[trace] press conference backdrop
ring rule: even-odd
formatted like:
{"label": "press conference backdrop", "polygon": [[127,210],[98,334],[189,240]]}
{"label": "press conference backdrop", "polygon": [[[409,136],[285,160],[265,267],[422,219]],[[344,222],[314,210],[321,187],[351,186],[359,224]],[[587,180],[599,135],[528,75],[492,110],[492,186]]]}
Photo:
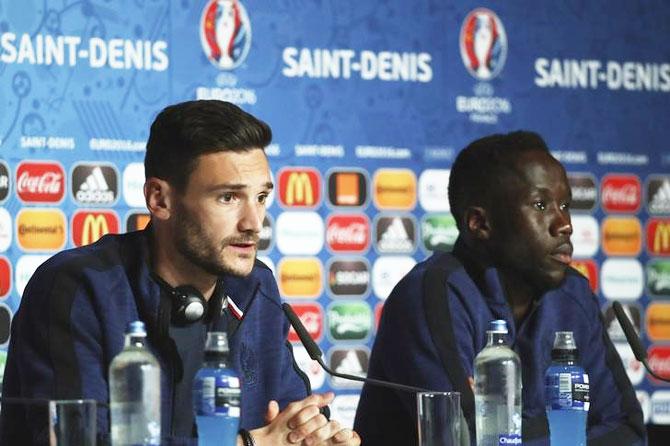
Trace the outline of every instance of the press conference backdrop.
{"label": "press conference backdrop", "polygon": [[[435,0],[302,0],[58,1],[0,0],[0,317],[1,371],[4,365],[11,321],[27,281],[38,265],[58,251],[93,242],[105,233],[136,230],[148,222],[142,194],[144,149],[149,126],[158,111],[168,104],[191,99],[228,99],[272,124],[275,142],[267,149],[277,187],[264,226],[260,256],[273,268],[282,296],[292,304],[336,371],[365,374],[382,304],[399,278],[433,250],[450,248],[458,234],[446,200],[449,169],[458,151],[469,141],[487,134],[524,128],[539,131],[566,167],[573,190],[575,266],[587,276],[600,297],[607,325],[644,409],[647,422],[670,425],[670,389],[649,377],[627,347],[609,306],[614,298],[624,302],[648,349],[652,368],[670,377],[670,75],[670,5],[663,1],[482,2]],[[327,378],[298,345],[294,352],[316,391],[335,390],[334,416],[351,424],[360,390],[356,384]]]}

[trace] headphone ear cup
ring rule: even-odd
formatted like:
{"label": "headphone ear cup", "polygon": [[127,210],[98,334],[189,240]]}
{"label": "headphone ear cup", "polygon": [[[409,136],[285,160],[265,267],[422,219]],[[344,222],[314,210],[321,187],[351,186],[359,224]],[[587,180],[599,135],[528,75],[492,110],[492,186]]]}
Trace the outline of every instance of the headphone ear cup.
{"label": "headphone ear cup", "polygon": [[174,297],[173,306],[173,316],[175,321],[179,323],[192,323],[201,320],[207,313],[207,302],[199,291],[195,287],[188,285],[184,285],[174,288],[172,293]]}

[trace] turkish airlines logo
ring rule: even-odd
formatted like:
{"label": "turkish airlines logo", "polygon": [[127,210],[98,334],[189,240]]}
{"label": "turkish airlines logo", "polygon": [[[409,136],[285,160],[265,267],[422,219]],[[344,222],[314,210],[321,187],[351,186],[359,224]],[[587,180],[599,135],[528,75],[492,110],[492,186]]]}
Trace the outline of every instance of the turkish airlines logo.
{"label": "turkish airlines logo", "polygon": [[598,287],[598,270],[596,262],[592,260],[588,259],[589,260],[573,260],[570,265],[588,279],[591,289],[595,293]]}
{"label": "turkish airlines logo", "polygon": [[12,277],[11,265],[8,259],[4,256],[0,256],[0,297],[4,297],[8,294],[11,289],[11,275]]}
{"label": "turkish airlines logo", "polygon": [[591,211],[595,206],[597,199],[597,188],[594,176],[590,174],[568,173],[568,181],[571,189],[572,197],[570,208],[576,211]]}
{"label": "turkish airlines logo", "polygon": [[117,215],[111,211],[76,211],[72,219],[72,238],[74,245],[78,247],[94,243],[106,234],[119,232],[119,220]]}
{"label": "turkish airlines logo", "polygon": [[[318,342],[321,337],[322,337],[324,324],[324,313],[320,305],[313,303],[294,303],[291,306],[312,339]],[[292,326],[289,330],[288,337],[289,342],[294,343],[299,343],[300,341],[298,336]]]}
{"label": "turkish airlines logo", "polygon": [[[654,345],[649,348],[648,353],[648,363],[650,367],[654,372],[662,377],[670,379],[670,346],[664,346]],[[658,380],[649,375],[650,380],[658,383]]]}
{"label": "turkish airlines logo", "polygon": [[603,209],[607,212],[635,212],[639,209],[641,202],[641,184],[639,178],[634,175],[607,175],[602,179],[601,192],[601,200]]}
{"label": "turkish airlines logo", "polygon": [[16,220],[17,240],[19,245],[23,250],[30,251],[56,251],[61,249],[65,246],[66,240],[66,221],[64,213],[59,209],[21,209],[18,214]]}
{"label": "turkish airlines logo", "polygon": [[327,243],[330,249],[335,252],[363,252],[368,248],[370,241],[370,225],[367,216],[363,215],[333,215],[328,218],[327,223],[326,237]]}
{"label": "turkish airlines logo", "polygon": [[126,231],[129,232],[145,229],[149,223],[151,217],[149,213],[143,212],[133,212],[128,214],[126,220]]}
{"label": "turkish airlines logo", "polygon": [[328,180],[328,200],[331,205],[339,207],[353,207],[362,206],[366,203],[368,195],[367,190],[367,185],[368,181],[364,172],[355,170],[340,170],[329,173]]}
{"label": "turkish airlines logo", "polygon": [[653,176],[648,180],[646,192],[647,208],[650,214],[666,214],[670,213],[670,176]]}
{"label": "turkish airlines logo", "polygon": [[278,173],[279,181],[279,202],[285,207],[311,208],[315,208],[319,205],[321,197],[321,177],[317,170],[310,168],[296,168],[294,169],[283,169]]}
{"label": "turkish airlines logo", "polygon": [[379,253],[413,253],[416,247],[416,223],[412,216],[382,216],[377,219],[375,224],[376,242],[376,248]]}
{"label": "turkish airlines logo", "polygon": [[333,260],[328,267],[328,282],[329,288],[334,297],[353,296],[362,296],[366,294],[369,288],[370,276],[370,267],[364,259],[353,259],[351,260]]}
{"label": "turkish airlines logo", "polygon": [[408,169],[380,169],[375,174],[373,180],[374,196],[373,196],[376,207],[382,209],[412,210],[415,206],[416,202],[417,188],[417,182],[414,173]]}
{"label": "turkish airlines logo", "polygon": [[74,167],[72,174],[72,192],[74,199],[78,204],[91,205],[111,205],[116,201],[118,194],[118,175],[114,167],[110,165],[94,164],[80,164]]}
{"label": "turkish airlines logo", "polygon": [[670,256],[670,218],[653,218],[648,221],[646,230],[647,248],[648,252],[653,255],[664,256]]}
{"label": "turkish airlines logo", "polygon": [[602,236],[603,250],[606,255],[615,256],[615,255],[624,256],[636,256],[640,253],[642,246],[642,229],[640,221],[634,217],[608,217],[603,221],[602,232]]}
{"label": "turkish airlines logo", "polygon": [[288,258],[284,257],[280,262],[278,266],[278,284],[280,292],[284,297],[293,298],[316,298],[322,293],[323,271],[321,263],[317,258]]}
{"label": "turkish airlines logo", "polygon": [[0,161],[0,203],[5,201],[9,194],[10,182],[9,173],[9,169],[7,165],[4,161]]}
{"label": "turkish airlines logo", "polygon": [[34,162],[23,162],[18,165],[16,175],[16,188],[17,194],[20,200],[26,203],[60,203],[64,197],[65,191],[65,174],[64,170],[60,164],[55,162]]}

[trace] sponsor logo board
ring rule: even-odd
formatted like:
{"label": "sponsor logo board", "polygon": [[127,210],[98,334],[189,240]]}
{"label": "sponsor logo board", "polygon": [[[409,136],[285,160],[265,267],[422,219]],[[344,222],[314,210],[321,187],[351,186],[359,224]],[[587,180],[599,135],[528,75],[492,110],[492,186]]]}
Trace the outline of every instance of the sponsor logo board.
{"label": "sponsor logo board", "polygon": [[10,173],[8,165],[4,161],[0,160],[0,203],[5,201],[9,195],[10,189]]}
{"label": "sponsor logo board", "polygon": [[625,212],[634,213],[640,208],[641,200],[641,183],[639,177],[629,174],[608,174],[603,177],[601,184],[601,202],[603,210],[607,212]]}
{"label": "sponsor logo board", "polygon": [[638,260],[634,259],[624,259],[608,258],[603,263],[601,269],[601,291],[606,298],[612,300],[634,300],[639,298],[642,294],[644,287],[644,276],[642,266]]}
{"label": "sponsor logo board", "polygon": [[251,45],[252,34],[251,25],[246,9],[240,0],[209,0],[202,11],[199,29],[200,40],[203,51],[208,60],[216,67],[221,70],[233,70],[242,64],[248,55]]}
{"label": "sponsor logo board", "polygon": [[368,304],[362,301],[341,301],[333,303],[328,307],[327,314],[329,333],[329,337],[335,341],[361,341],[367,339],[371,333],[372,329],[372,312]]}
{"label": "sponsor logo board", "polygon": [[56,251],[61,249],[65,246],[67,238],[67,227],[65,215],[60,209],[32,208],[23,208],[18,213],[16,219],[16,233],[18,245],[25,251]]}
{"label": "sponsor logo board", "polygon": [[598,251],[599,243],[599,228],[597,220],[592,215],[572,215],[571,220],[573,231],[571,238],[573,245],[573,255],[578,258],[580,257],[589,258],[595,256]]}
{"label": "sponsor logo board", "polygon": [[666,175],[654,175],[649,177],[646,187],[646,203],[647,209],[650,214],[670,214],[670,176]]}
{"label": "sponsor logo board", "polygon": [[123,171],[123,194],[126,204],[131,207],[136,207],[140,208],[145,206],[145,199],[143,189],[145,180],[144,163],[129,163]]}
{"label": "sponsor logo board", "polygon": [[304,208],[311,209],[319,206],[321,198],[321,177],[317,169],[309,168],[305,167],[303,168],[289,168],[280,170],[278,174],[279,192],[278,198],[281,205],[288,208]]}
{"label": "sponsor logo board", "polygon": [[642,246],[642,227],[639,219],[632,217],[614,217],[610,216],[605,218],[602,225],[602,249],[605,254],[611,256],[630,256],[635,257],[640,253]]}
{"label": "sponsor logo board", "polygon": [[360,397],[360,395],[356,394],[347,395],[338,394],[330,405],[331,413],[331,418],[338,421],[341,426],[352,429],[354,424],[355,415]]}
{"label": "sponsor logo board", "polygon": [[448,187],[450,170],[442,169],[427,169],[420,174],[419,181],[419,190],[418,194],[421,207],[428,212],[447,212],[450,210],[448,196]]}
{"label": "sponsor logo board", "polygon": [[[648,350],[647,354],[649,367],[659,376],[670,379],[670,345],[652,345]],[[655,384],[659,384],[662,383],[652,376],[648,375],[650,381]]]}
{"label": "sponsor logo board", "polygon": [[662,297],[670,297],[670,260],[658,259],[653,259],[648,262],[646,266],[647,287],[651,295]]}
{"label": "sponsor logo board", "polygon": [[409,214],[405,215],[385,215],[381,214],[376,217],[374,225],[375,229],[375,247],[378,252],[384,254],[394,253],[405,254],[410,254],[414,252],[416,247],[416,222],[413,216]]}
{"label": "sponsor logo board", "polygon": [[151,217],[149,213],[145,212],[139,212],[133,211],[128,214],[126,218],[126,231],[130,232],[144,229],[149,223]]}
{"label": "sponsor logo board", "polygon": [[364,252],[368,249],[370,242],[370,223],[367,216],[363,214],[342,214],[338,215],[330,215],[327,220],[326,238],[327,244],[330,250],[337,253],[360,253]]}
{"label": "sponsor logo board", "polygon": [[12,226],[12,218],[8,211],[4,207],[0,207],[0,252],[5,252],[10,246],[12,242],[12,237],[13,233]]}
{"label": "sponsor logo board", "polygon": [[276,233],[277,247],[282,254],[287,255],[317,255],[321,250],[324,243],[324,222],[318,213],[314,212],[283,212],[278,217],[276,221]]}
{"label": "sponsor logo board", "polygon": [[638,361],[636,360],[631,348],[627,343],[616,342],[618,343],[614,343],[615,348],[621,359],[629,379],[633,385],[637,385],[641,383],[644,378],[646,372],[643,365]]}
{"label": "sponsor logo board", "polygon": [[[365,348],[334,348],[329,351],[328,357],[329,367],[339,373],[344,373],[364,377],[367,375],[369,364],[369,351]],[[331,382],[334,387],[349,387],[360,388],[363,383],[330,376]]]}
{"label": "sponsor logo board", "polygon": [[655,341],[670,341],[670,303],[662,303],[656,302],[650,304],[647,308],[646,314],[647,334],[649,338]]}
{"label": "sponsor logo board", "polygon": [[9,340],[10,334],[10,329],[12,317],[12,312],[10,308],[4,303],[0,303],[0,345],[5,346]]}
{"label": "sponsor logo board", "polygon": [[[626,338],[621,326],[616,318],[613,308],[612,303],[606,303],[603,313],[605,325],[605,327],[612,341],[626,343]],[[640,334],[641,326],[641,316],[639,307],[629,303],[628,304],[624,303],[622,306],[624,312],[632,323],[638,335]]]}
{"label": "sponsor logo board", "polygon": [[410,169],[380,169],[375,172],[373,179],[373,200],[377,209],[411,210],[415,207],[417,184],[415,174]]}
{"label": "sponsor logo board", "polygon": [[578,271],[588,279],[591,288],[594,293],[598,290],[598,269],[597,265],[595,261],[590,259],[573,259],[570,265]]}
{"label": "sponsor logo board", "polygon": [[63,200],[65,193],[65,172],[60,163],[53,161],[23,161],[17,166],[16,177],[16,190],[19,200],[25,203],[59,203]]}
{"label": "sponsor logo board", "polygon": [[325,383],[326,374],[322,367],[315,361],[311,359],[306,349],[301,345],[295,345],[293,348],[293,355],[297,365],[307,376],[312,390],[320,389]]}
{"label": "sponsor logo board", "polygon": [[17,293],[21,296],[28,282],[34,273],[36,269],[50,257],[49,255],[22,255],[15,264],[15,285]]}
{"label": "sponsor logo board", "polygon": [[[324,315],[323,310],[318,303],[292,303],[291,306],[312,339],[318,342],[322,338],[324,323]],[[300,343],[300,340],[292,325],[289,330],[288,339],[290,343]]]}
{"label": "sponsor logo board", "polygon": [[11,264],[7,258],[3,256],[0,256],[0,298],[8,295],[11,289],[11,283],[12,269]]}
{"label": "sponsor logo board", "polygon": [[650,255],[663,256],[670,256],[670,218],[651,218],[647,223],[646,232],[647,250]]}
{"label": "sponsor logo board", "polygon": [[322,293],[323,272],[321,262],[316,258],[309,257],[299,258],[284,257],[279,263],[278,268],[278,284],[280,292],[284,297],[291,298],[316,298]]}
{"label": "sponsor logo board", "polygon": [[421,236],[423,244],[425,250],[430,252],[435,251],[451,251],[454,245],[459,233],[454,217],[450,214],[430,214],[424,216],[421,222]]}
{"label": "sponsor logo board", "polygon": [[74,166],[71,176],[71,181],[72,185],[71,189],[73,198],[77,204],[94,206],[99,205],[105,206],[114,204],[118,197],[118,173],[113,165],[107,164],[81,163]]}
{"label": "sponsor logo board", "polygon": [[350,258],[345,259],[336,257],[331,259],[328,266],[328,285],[330,293],[335,297],[356,297],[365,296],[368,292],[370,280],[370,266],[365,258]]}
{"label": "sponsor logo board", "polygon": [[384,300],[389,296],[392,290],[400,279],[406,275],[414,266],[416,262],[413,257],[405,256],[380,256],[375,261],[372,270],[372,287],[375,294],[379,299]]}
{"label": "sponsor logo board", "polygon": [[271,250],[274,241],[273,232],[274,223],[271,216],[268,214],[266,214],[263,221],[261,230],[259,235],[259,239],[257,243],[257,248],[259,252],[267,251]]}
{"label": "sponsor logo board", "polygon": [[331,205],[337,207],[354,207],[363,206],[367,203],[368,195],[367,187],[368,179],[364,171],[354,170],[341,170],[333,170],[328,173],[328,200]]}
{"label": "sponsor logo board", "polygon": [[119,233],[120,225],[119,219],[115,212],[111,211],[77,210],[72,217],[72,238],[74,245],[78,247],[94,243],[106,234],[114,234]]}
{"label": "sponsor logo board", "polygon": [[597,187],[595,178],[592,174],[586,173],[572,173],[568,173],[568,180],[572,194],[572,199],[570,205],[570,209],[573,211],[590,211],[594,209],[597,201],[598,195]]}

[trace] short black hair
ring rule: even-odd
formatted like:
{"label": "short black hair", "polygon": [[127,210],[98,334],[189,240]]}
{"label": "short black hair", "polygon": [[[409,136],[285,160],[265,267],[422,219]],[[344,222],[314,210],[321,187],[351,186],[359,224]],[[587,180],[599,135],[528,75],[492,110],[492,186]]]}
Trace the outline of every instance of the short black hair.
{"label": "short black hair", "polygon": [[459,153],[451,169],[448,188],[448,194],[451,212],[456,221],[458,228],[462,231],[463,220],[466,209],[471,206],[480,206],[488,208],[498,195],[497,194],[505,190],[504,185],[510,174],[514,175],[515,162],[522,153],[533,151],[549,152],[547,145],[540,135],[533,132],[520,130],[506,134],[494,134],[479,139],[472,142]]}
{"label": "short black hair", "polygon": [[155,177],[166,180],[179,191],[183,191],[187,185],[189,176],[195,167],[196,160],[200,155],[223,151],[245,151],[253,149],[264,149],[272,141],[272,132],[268,125],[235,105],[224,101],[214,100],[197,100],[175,104],[167,107],[159,113],[151,126],[144,163],[146,178]]}

